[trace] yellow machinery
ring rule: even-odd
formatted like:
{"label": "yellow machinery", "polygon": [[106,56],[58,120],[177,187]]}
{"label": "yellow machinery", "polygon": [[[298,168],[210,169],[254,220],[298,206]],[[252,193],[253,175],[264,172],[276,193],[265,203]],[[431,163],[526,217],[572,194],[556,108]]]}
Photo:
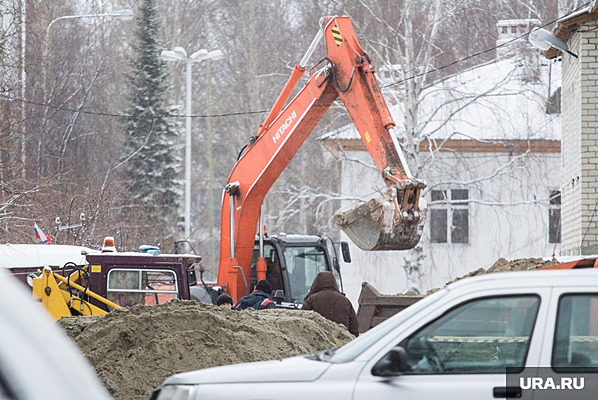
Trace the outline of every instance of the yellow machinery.
{"label": "yellow machinery", "polygon": [[81,315],[87,316],[98,315],[104,315],[108,312],[100,308],[83,299],[82,297],[92,298],[104,304],[113,309],[122,307],[91,291],[77,283],[82,278],[82,271],[78,270],[74,272],[67,277],[64,277],[54,272],[48,267],[44,267],[40,275],[32,279],[33,295],[35,298],[40,299],[42,304],[50,313],[55,320],[59,320],[63,317]]}

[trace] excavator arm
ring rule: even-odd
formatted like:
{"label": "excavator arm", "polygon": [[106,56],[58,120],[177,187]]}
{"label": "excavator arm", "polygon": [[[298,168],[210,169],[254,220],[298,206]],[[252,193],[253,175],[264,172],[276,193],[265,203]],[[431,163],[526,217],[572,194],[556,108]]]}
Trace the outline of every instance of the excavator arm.
{"label": "excavator arm", "polygon": [[[261,205],[267,193],[320,120],[337,98],[343,102],[365,145],[388,188],[386,198],[371,200],[333,218],[359,247],[368,250],[396,250],[413,248],[419,241],[423,219],[419,209],[420,191],[426,186],[423,182],[411,177],[398,143],[389,130],[395,125],[382,95],[369,58],[358,43],[349,17],[324,17],[321,22],[322,28],[303,59],[295,68],[279,97],[256,135],[246,147],[232,170],[223,195],[221,222],[220,260],[218,276],[219,284],[227,287],[230,294],[236,301],[247,292],[256,231],[264,225],[259,221]],[[328,55],[310,70],[309,80],[293,99],[284,106],[305,70],[305,66],[317,43],[323,36]],[[256,266],[258,279],[265,279],[266,265],[261,252]]]}

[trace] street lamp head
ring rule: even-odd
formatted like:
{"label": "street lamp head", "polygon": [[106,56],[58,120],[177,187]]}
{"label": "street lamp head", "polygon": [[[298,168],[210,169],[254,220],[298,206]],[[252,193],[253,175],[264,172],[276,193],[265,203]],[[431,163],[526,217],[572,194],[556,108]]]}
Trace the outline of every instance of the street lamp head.
{"label": "street lamp head", "polygon": [[206,58],[209,59],[216,60],[214,61],[224,58],[223,52],[219,50],[215,50],[210,52],[209,52]]}
{"label": "street lamp head", "polygon": [[569,50],[567,44],[550,32],[543,28],[534,28],[529,35],[529,41],[536,47],[544,51],[545,51],[553,47],[558,50],[566,53],[578,58],[578,56],[574,53]]}
{"label": "street lamp head", "polygon": [[184,61],[186,57],[180,57],[182,56],[178,53],[174,51],[168,50],[163,50],[161,53],[161,59],[165,61]]}
{"label": "street lamp head", "polygon": [[193,61],[198,61],[204,59],[208,54],[208,50],[204,49],[201,49],[191,55],[190,58]]}
{"label": "street lamp head", "polygon": [[181,60],[186,60],[187,58],[187,54],[186,50],[182,47],[177,46],[172,50],[177,54],[178,54]]}
{"label": "street lamp head", "polygon": [[172,50],[166,50],[162,51],[161,56],[162,60],[167,61],[178,61],[199,62],[210,59],[213,60],[218,60],[223,58],[223,54],[220,50],[216,50],[208,52],[208,50],[204,49],[199,50],[187,57],[187,53],[184,48],[180,47],[176,47]]}
{"label": "street lamp head", "polygon": [[134,15],[132,10],[130,9],[123,9],[121,10],[115,10],[109,13],[108,15],[112,17],[115,17],[120,18],[124,20],[132,20]]}
{"label": "street lamp head", "polygon": [[206,49],[202,49],[190,56],[191,61],[196,62],[200,62],[202,61],[211,59],[212,60],[219,60],[223,58],[223,54],[220,50],[216,50],[208,52]]}

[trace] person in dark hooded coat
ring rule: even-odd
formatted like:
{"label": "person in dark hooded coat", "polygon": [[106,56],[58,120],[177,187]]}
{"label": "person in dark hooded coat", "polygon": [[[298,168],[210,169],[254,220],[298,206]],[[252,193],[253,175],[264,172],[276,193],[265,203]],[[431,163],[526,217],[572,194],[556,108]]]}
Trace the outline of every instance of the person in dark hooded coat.
{"label": "person in dark hooded coat", "polygon": [[305,300],[302,310],[312,310],[320,314],[331,321],[345,325],[351,334],[359,336],[359,326],[356,314],[350,301],[340,292],[335,278],[332,272],[327,271],[318,273]]}

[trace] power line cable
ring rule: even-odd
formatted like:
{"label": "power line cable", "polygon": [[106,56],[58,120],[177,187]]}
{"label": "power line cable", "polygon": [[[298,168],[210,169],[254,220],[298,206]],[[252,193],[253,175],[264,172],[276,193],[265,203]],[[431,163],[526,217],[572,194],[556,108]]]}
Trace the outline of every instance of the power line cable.
{"label": "power line cable", "polygon": [[[16,101],[32,105],[50,108],[59,111],[63,111],[101,116],[122,118],[127,119],[136,118],[136,116],[125,114],[118,114],[106,112],[85,110],[83,109],[79,110],[60,106],[55,106],[27,100],[3,94],[0,94],[0,98],[3,98],[9,101]],[[265,110],[259,111],[234,112],[218,114],[202,115],[203,114],[189,116],[192,118],[212,118],[245,115],[259,114],[269,112]],[[186,118],[186,115],[166,115],[164,116],[143,116],[143,118],[151,119],[160,118]]]}
{"label": "power line cable", "polygon": [[[471,59],[495,50],[506,45],[529,35],[530,31],[525,33],[499,45],[470,55],[429,71],[414,74],[398,81],[381,86],[383,88],[390,87],[421,76],[437,72]],[[107,112],[86,110],[84,109],[78,110],[66,107],[44,104],[15,97],[3,94],[0,94],[0,97],[10,101],[16,101],[37,106],[50,108],[58,111],[62,111],[100,116],[122,118],[127,119],[136,118],[136,116],[124,114],[118,114]],[[254,111],[236,112],[218,114],[202,115],[190,115],[191,118],[216,118],[247,115],[253,115],[267,113],[269,110]],[[549,26],[557,21],[575,13],[587,6],[591,2],[588,2],[566,15],[550,22],[541,27]],[[186,118],[188,115],[169,115],[167,116],[144,116],[143,118],[149,119],[162,118]]]}
{"label": "power line cable", "polygon": [[[414,79],[421,76],[437,72],[452,66],[487,53],[495,50],[499,48],[507,45],[524,37],[528,36],[531,32],[527,32],[523,34],[503,43],[499,45],[479,52],[454,61],[440,67],[424,72],[415,74],[401,80],[381,86],[382,88],[386,88],[392,86],[397,85],[406,81]],[[570,15],[572,15],[590,4],[590,2],[588,2],[583,5],[572,11],[568,14],[564,16],[542,25],[542,29],[543,28],[555,23],[559,20],[565,18]]]}

